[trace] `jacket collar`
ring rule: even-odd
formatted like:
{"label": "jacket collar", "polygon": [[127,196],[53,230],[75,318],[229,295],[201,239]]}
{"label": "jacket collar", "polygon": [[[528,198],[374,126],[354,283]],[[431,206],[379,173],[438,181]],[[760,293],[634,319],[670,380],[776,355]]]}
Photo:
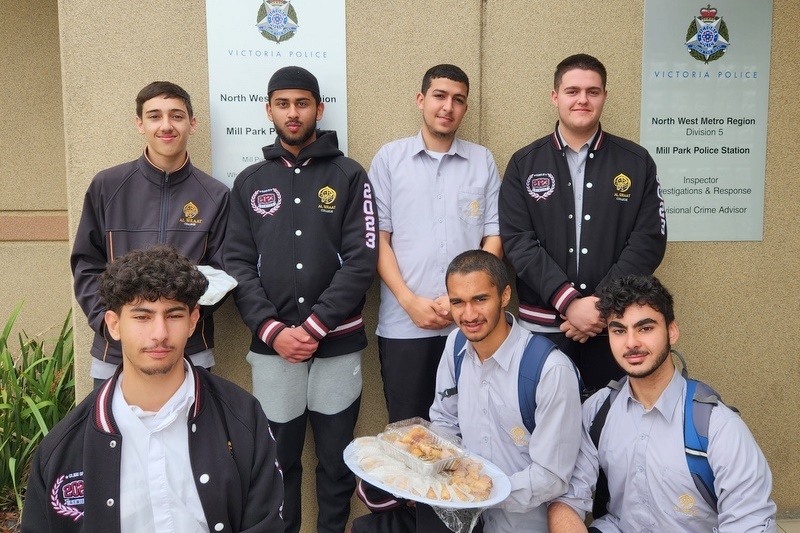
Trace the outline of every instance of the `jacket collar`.
{"label": "jacket collar", "polygon": [[[113,376],[100,386],[96,395],[93,422],[97,429],[108,434],[119,435],[120,431],[113,416],[112,407],[112,402],[117,383],[122,371],[122,365],[119,366]],[[187,356],[183,359],[188,363],[190,371],[193,373],[195,390],[194,393],[195,400],[191,407],[189,414],[189,420],[191,421],[195,419],[199,413],[204,402],[204,398],[201,393],[203,389],[201,385],[199,372]]]}
{"label": "jacket collar", "polygon": [[[148,180],[158,185],[162,185],[167,174],[165,171],[157,167],[151,162],[147,156],[147,148],[138,160],[137,165],[138,168]],[[193,167],[187,154],[184,164],[178,169],[173,172],[169,173],[169,179],[170,183],[176,183],[184,180],[192,173]]]}
{"label": "jacket collar", "polygon": [[[598,128],[590,144],[589,151],[592,152],[599,150],[605,143],[606,135],[600,124],[598,124]],[[567,144],[561,137],[558,127],[558,123],[557,121],[554,131],[551,135],[551,141],[555,148],[560,151],[564,150]]]}

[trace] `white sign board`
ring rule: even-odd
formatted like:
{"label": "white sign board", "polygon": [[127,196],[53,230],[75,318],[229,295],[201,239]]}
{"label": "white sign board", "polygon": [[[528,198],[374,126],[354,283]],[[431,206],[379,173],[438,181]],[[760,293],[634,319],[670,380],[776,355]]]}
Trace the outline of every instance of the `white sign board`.
{"label": "white sign board", "polygon": [[715,5],[689,0],[646,0],[642,76],[641,143],[656,160],[666,207],[669,241],[750,241],[762,239],[772,16],[772,0],[719,0]]}
{"label": "white sign board", "polygon": [[275,143],[276,135],[265,109],[268,80],[275,71],[284,66],[297,65],[309,70],[318,78],[325,111],[318,128],[336,130],[340,149],[347,154],[347,101],[345,27],[345,0],[206,0],[212,159],[212,175],[230,186],[237,174],[247,166],[263,159],[261,147]]}

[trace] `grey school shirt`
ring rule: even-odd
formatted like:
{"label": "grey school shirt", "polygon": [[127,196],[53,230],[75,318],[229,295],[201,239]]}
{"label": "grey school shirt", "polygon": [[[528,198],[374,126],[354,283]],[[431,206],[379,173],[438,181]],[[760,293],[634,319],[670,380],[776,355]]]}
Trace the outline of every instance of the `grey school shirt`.
{"label": "grey school shirt", "polygon": [[483,512],[485,533],[547,532],[546,503],[565,492],[575,463],[580,444],[581,412],[578,381],[572,362],[559,350],[552,351],[545,362],[536,392],[535,428],[532,435],[524,426],[519,406],[518,377],[521,357],[532,334],[519,326],[511,314],[505,313],[512,328],[506,340],[490,358],[481,363],[471,343],[467,342],[458,385],[458,394],[445,398],[439,393],[454,386],[454,359],[453,354],[456,331],[449,336],[437,371],[435,400],[430,410],[430,419],[433,425],[452,434],[459,433],[467,450],[488,460],[500,468],[511,479],[511,492],[507,500]]}
{"label": "grey school shirt", "polygon": [[746,533],[776,532],[776,505],[770,498],[772,478],[766,459],[742,419],[732,410],[720,403],[712,411],[709,423],[708,461],[715,475],[715,491],[718,496],[718,513],[707,504],[697,490],[688,470],[685,453],[683,431],[683,412],[686,381],[676,369],[671,381],[654,406],[648,411],[632,396],[628,380],[611,406],[597,449],[588,434],[592,420],[609,393],[608,387],[594,395],[583,405],[583,432],[580,452],[568,493],[557,500],[568,504],[582,516],[591,511],[592,501],[599,465],[607,475],[611,498],[607,515],[593,522],[592,526],[605,533],[637,532]]}
{"label": "grey school shirt", "polygon": [[[432,299],[446,294],[445,281],[446,268],[455,256],[465,251],[480,248],[482,239],[487,236],[499,235],[498,202],[500,179],[492,154],[485,147],[455,138],[449,151],[439,160],[428,154],[420,132],[415,136],[391,142],[383,146],[375,156],[368,174],[375,193],[380,231],[391,233],[391,243],[403,280],[414,294]],[[431,330],[416,327],[388,287],[382,282],[377,335],[387,338],[408,339],[446,335],[453,329]]]}

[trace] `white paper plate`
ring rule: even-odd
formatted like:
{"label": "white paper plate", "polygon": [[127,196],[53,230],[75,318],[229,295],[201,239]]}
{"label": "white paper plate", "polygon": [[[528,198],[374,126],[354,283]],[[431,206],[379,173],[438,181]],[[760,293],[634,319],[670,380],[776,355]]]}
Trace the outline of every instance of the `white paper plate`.
{"label": "white paper plate", "polygon": [[[498,504],[507,498],[511,491],[510,481],[503,471],[487,460],[474,454],[468,454],[468,456],[480,461],[484,466],[483,473],[487,474],[492,479],[493,485],[488,500],[469,502],[430,499],[401,489],[386,483],[374,477],[359,466],[354,440],[344,449],[344,461],[354,474],[365,481],[384,491],[388,492],[397,497],[443,508],[456,509],[485,508]],[[416,475],[409,468],[409,475]],[[375,437],[360,437],[362,439]]]}

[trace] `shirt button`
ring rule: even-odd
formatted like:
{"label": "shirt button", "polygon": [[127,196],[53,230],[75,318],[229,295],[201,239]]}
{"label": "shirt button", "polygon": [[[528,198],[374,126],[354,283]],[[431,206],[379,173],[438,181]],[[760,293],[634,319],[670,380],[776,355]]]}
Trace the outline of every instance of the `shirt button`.
{"label": "shirt button", "polygon": [[304,297],[299,297],[298,300],[298,302],[302,304],[305,300]]}
{"label": "shirt button", "polygon": [[300,204],[301,202],[300,198],[295,198],[294,201],[295,204]]}
{"label": "shirt button", "polygon": [[586,254],[588,254],[588,249],[586,248],[582,248],[581,251],[581,253],[585,255]]}
{"label": "shirt button", "polygon": [[110,498],[106,501],[106,505],[109,507],[110,507],[114,506],[115,502],[114,499]]}
{"label": "shirt button", "polygon": [[441,199],[442,197],[442,196],[440,193],[438,196],[437,194],[437,199]]}
{"label": "shirt button", "polygon": [[486,443],[487,442],[489,442],[489,437],[484,437],[483,441]]}
{"label": "shirt button", "polygon": [[587,182],[589,183],[586,183],[586,188],[590,188],[589,189],[593,187],[593,184],[591,182]]}
{"label": "shirt button", "polygon": [[207,474],[202,474],[199,479],[200,483],[204,484],[208,483],[209,479],[209,475]]}
{"label": "shirt button", "polygon": [[582,289],[586,289],[587,285],[586,287],[586,284],[581,284],[580,287]]}
{"label": "shirt button", "polygon": [[299,174],[301,172],[300,168],[295,168],[294,171],[295,174]]}
{"label": "shirt button", "polygon": [[439,218],[439,223],[442,223],[443,222],[443,218]]}
{"label": "shirt button", "polygon": [[485,380],[484,380],[480,383],[484,386],[488,385],[487,381]]}
{"label": "shirt button", "polygon": [[214,530],[217,531],[221,531],[224,529],[224,525],[221,523],[217,523],[216,525],[215,523]]}
{"label": "shirt button", "polygon": [[115,440],[113,440],[109,442],[109,445],[112,449],[116,447],[117,443]]}
{"label": "shirt button", "polygon": [[591,216],[587,214],[587,215],[584,216],[584,219],[588,221],[591,219]]}
{"label": "shirt button", "polygon": [[484,414],[488,414],[488,410],[486,409],[482,409],[482,413]]}
{"label": "shirt button", "polygon": [[637,469],[638,472],[641,473],[644,471],[643,467],[639,466]]}
{"label": "shirt button", "polygon": [[295,233],[296,236],[300,236],[302,235],[302,231],[300,230],[296,230]]}
{"label": "shirt button", "polygon": [[296,268],[299,270],[303,268],[303,264],[301,263],[297,263]]}

